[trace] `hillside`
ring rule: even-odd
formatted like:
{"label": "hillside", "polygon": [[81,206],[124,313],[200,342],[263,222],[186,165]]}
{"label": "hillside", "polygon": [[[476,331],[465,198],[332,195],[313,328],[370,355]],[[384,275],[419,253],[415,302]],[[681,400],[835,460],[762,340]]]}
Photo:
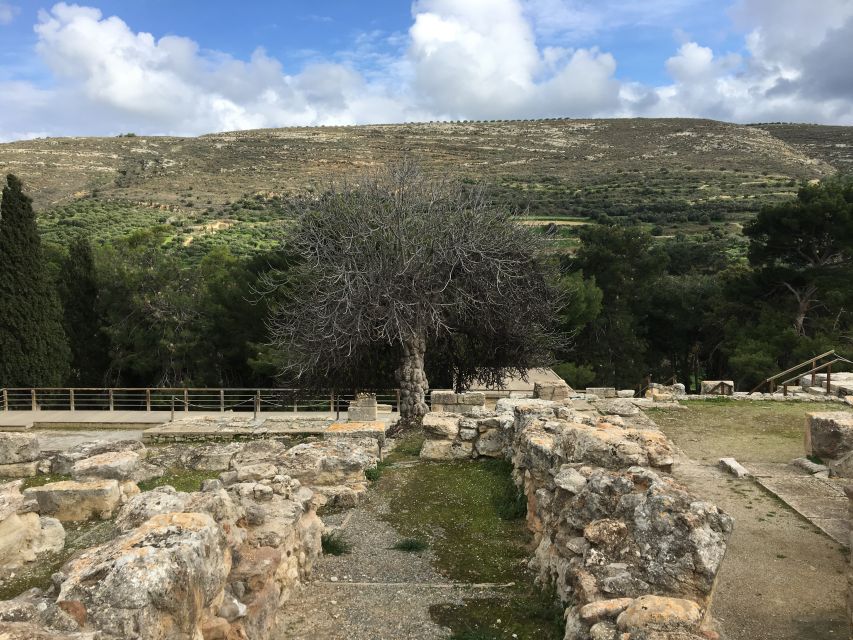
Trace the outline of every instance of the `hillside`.
{"label": "hillside", "polygon": [[607,213],[672,228],[686,223],[737,222],[767,203],[791,197],[800,181],[829,176],[850,159],[840,152],[853,136],[853,128],[802,126],[742,126],[706,120],[680,119],[632,119],[586,120],[561,119],[541,121],[513,121],[271,129],[213,134],[195,138],[145,137],[40,139],[0,145],[0,171],[19,174],[33,195],[47,238],[60,242],[79,229],[103,239],[155,224],[171,224],[182,247],[215,235],[218,243],[236,235],[247,250],[275,235],[284,214],[282,202],[290,195],[320,188],[330,180],[357,176],[366,169],[408,155],[418,159],[429,172],[452,172],[471,180],[486,180],[498,200],[536,216],[582,218]]}

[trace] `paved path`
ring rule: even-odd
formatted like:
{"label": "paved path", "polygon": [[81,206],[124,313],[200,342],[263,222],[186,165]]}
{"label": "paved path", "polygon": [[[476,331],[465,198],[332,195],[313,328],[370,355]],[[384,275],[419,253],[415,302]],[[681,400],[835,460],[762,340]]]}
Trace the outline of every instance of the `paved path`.
{"label": "paved path", "polygon": [[[136,429],[168,423],[172,415],[170,411],[114,411],[102,410],[80,411],[54,411],[50,410],[22,411],[15,411],[0,412],[0,430],[19,430],[60,424],[95,429],[102,425],[107,429],[127,428]],[[292,418],[336,418],[337,414],[332,412],[287,412],[261,412],[258,417],[283,419]],[[239,417],[252,417],[252,412],[236,412],[230,413],[195,411],[186,412],[176,411],[174,415],[176,420],[184,418],[220,417],[232,415]],[[341,420],[346,420],[347,412],[340,412]],[[390,416],[395,414],[380,413],[380,420],[383,415]]]}
{"label": "paved path", "polygon": [[344,539],[352,545],[351,552],[338,556],[325,555],[319,562],[311,582],[293,595],[288,603],[279,611],[277,632],[272,636],[284,640],[427,640],[450,637],[450,631],[432,621],[429,610],[431,605],[452,602],[460,602],[462,594],[472,589],[449,581],[434,571],[430,564],[430,552],[411,553],[390,549],[401,537],[377,514],[377,505],[370,503],[380,498],[372,489],[367,503],[341,514],[322,517],[328,527],[337,527]]}
{"label": "paved path", "polygon": [[818,478],[791,464],[757,463],[749,463],[747,468],[761,485],[840,544],[849,547],[850,539],[850,523],[848,513],[848,499],[843,491],[844,481]]}

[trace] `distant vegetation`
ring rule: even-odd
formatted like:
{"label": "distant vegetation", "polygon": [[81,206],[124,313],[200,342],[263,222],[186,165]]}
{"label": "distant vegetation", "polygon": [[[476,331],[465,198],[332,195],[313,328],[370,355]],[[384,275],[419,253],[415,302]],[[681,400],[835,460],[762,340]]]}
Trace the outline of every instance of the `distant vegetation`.
{"label": "distant vegetation", "polygon": [[[556,369],[577,387],[595,382],[635,388],[647,374],[660,381],[674,375],[691,386],[699,378],[734,377],[742,387],[832,346],[850,355],[850,241],[844,215],[849,216],[850,183],[840,179],[823,188],[806,185],[853,166],[853,128],[774,124],[746,127],[691,120],[562,121],[435,124],[279,130],[220,134],[193,139],[122,136],[108,139],[54,139],[0,145],[0,166],[20,170],[26,191],[34,194],[45,265],[65,305],[65,330],[71,344],[72,369],[62,382],[77,385],[276,385],[280,359],[270,347],[264,319],[277,297],[264,295],[264,274],[290,264],[281,242],[289,236],[297,206],[325,192],[330,177],[350,178],[374,163],[414,154],[429,173],[455,172],[472,185],[484,184],[492,200],[548,239],[549,252],[561,263],[571,302],[560,323],[571,344],[557,353]],[[804,229],[833,248],[833,260],[819,268],[797,262],[777,238],[803,236]],[[380,352],[364,366],[364,386],[394,386],[393,359]],[[448,362],[427,358],[427,375],[434,388],[453,384]],[[834,211],[826,228],[789,226],[825,216]]]}

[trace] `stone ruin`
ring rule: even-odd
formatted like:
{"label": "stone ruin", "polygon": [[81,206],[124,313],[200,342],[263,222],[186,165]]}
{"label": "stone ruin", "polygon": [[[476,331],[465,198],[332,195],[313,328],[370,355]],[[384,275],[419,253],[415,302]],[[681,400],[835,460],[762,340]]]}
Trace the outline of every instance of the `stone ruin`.
{"label": "stone ruin", "polygon": [[[40,452],[36,438],[27,434],[0,433],[0,465],[34,464],[40,472],[71,476],[67,479],[21,490],[23,479],[0,485],[0,568],[6,575],[63,550],[67,524],[92,519],[114,519],[115,537],[71,557],[52,578],[52,586],[46,590],[32,589],[12,600],[0,602],[0,637],[10,640],[243,639],[264,640],[273,634],[276,613],[308,576],[321,551],[322,523],[316,513],[321,505],[355,506],[367,488],[365,470],[377,465],[380,443],[376,438],[334,437],[289,446],[276,440],[185,445],[181,443],[148,448],[136,440],[83,444],[65,452]],[[178,470],[218,472],[218,478],[204,481],[199,491],[183,492],[164,485],[142,493],[137,484]]]}
{"label": "stone ruin", "polygon": [[829,468],[831,475],[849,478],[853,478],[853,412],[843,411],[807,413],[805,435],[805,451],[807,456],[818,458],[822,461],[822,468]]}
{"label": "stone ruin", "polygon": [[[353,507],[367,490],[366,470],[378,464],[384,439],[329,431],[294,446],[278,440],[266,424],[267,439],[245,440],[237,426],[187,425],[219,441],[204,443],[180,431],[150,447],[137,441],[95,442],[60,452],[41,452],[36,439],[28,434],[0,434],[0,466],[23,475],[49,472],[69,479],[23,489],[21,479],[0,486],[0,567],[11,572],[63,551],[68,523],[111,518],[114,537],[74,555],[53,575],[49,589],[33,589],[0,604],[0,637],[12,640],[225,639],[274,637],[276,613],[309,576],[321,550],[320,506]],[[686,640],[714,637],[708,613],[714,583],[732,527],[732,519],[713,505],[695,498],[669,476],[674,455],[671,443],[636,405],[646,400],[576,394],[566,385],[537,386],[535,399],[502,399],[489,411],[482,393],[433,392],[433,411],[425,416],[421,457],[427,460],[469,460],[480,457],[508,459],[527,503],[526,522],[535,542],[530,565],[543,587],[554,587],[565,606],[566,640]],[[138,484],[179,470],[210,473],[198,492],[184,492],[167,485],[141,492]],[[356,398],[356,417],[370,417],[376,398]]]}
{"label": "stone ruin", "polygon": [[[715,581],[733,525],[732,519],[712,504],[697,499],[669,476],[674,454],[670,441],[631,400],[618,398],[568,399],[569,390],[544,393],[562,400],[501,399],[492,412],[482,408],[456,413],[441,411],[424,416],[426,438],[420,456],[430,460],[460,460],[483,456],[504,458],[512,463],[514,479],[527,498],[527,524],[534,537],[535,552],[530,564],[542,586],[553,586],[566,607],[566,640],[626,640],[631,639],[684,640],[714,637],[708,612]],[[471,403],[457,400],[456,407],[473,407]],[[442,401],[442,410],[452,405]]]}

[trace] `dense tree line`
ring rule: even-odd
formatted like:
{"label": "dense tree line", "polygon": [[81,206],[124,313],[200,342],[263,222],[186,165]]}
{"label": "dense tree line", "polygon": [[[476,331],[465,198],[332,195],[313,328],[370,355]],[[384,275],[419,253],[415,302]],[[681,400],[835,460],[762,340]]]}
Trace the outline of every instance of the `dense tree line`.
{"label": "dense tree line", "polygon": [[[711,230],[701,236],[654,237],[635,225],[621,225],[608,218],[582,228],[578,251],[551,256],[560,266],[557,287],[565,303],[553,321],[564,338],[551,348],[557,370],[573,385],[604,384],[636,388],[648,374],[660,382],[673,376],[693,387],[701,378],[734,378],[741,389],[749,388],[767,376],[833,347],[850,356],[853,331],[853,181],[838,179],[803,187],[794,201],[761,210],[743,230],[747,251],[733,250],[731,237]],[[64,246],[40,243],[31,204],[17,178],[8,177],[0,209],[0,386],[64,385],[85,386],[265,386],[288,382],[280,374],[289,357],[283,345],[273,346],[267,323],[273,308],[280,311],[294,291],[269,287],[271,275],[306,273],[298,258],[285,249],[239,258],[221,246],[190,262],[176,250],[163,250],[172,230],[160,226],[101,243],[80,236]],[[455,330],[427,335],[425,371],[432,388],[468,385],[490,366],[505,362],[504,343],[484,333],[476,317],[446,317]],[[364,343],[353,350],[350,364],[312,380],[312,384],[342,388],[393,387],[400,354],[398,345]]]}

